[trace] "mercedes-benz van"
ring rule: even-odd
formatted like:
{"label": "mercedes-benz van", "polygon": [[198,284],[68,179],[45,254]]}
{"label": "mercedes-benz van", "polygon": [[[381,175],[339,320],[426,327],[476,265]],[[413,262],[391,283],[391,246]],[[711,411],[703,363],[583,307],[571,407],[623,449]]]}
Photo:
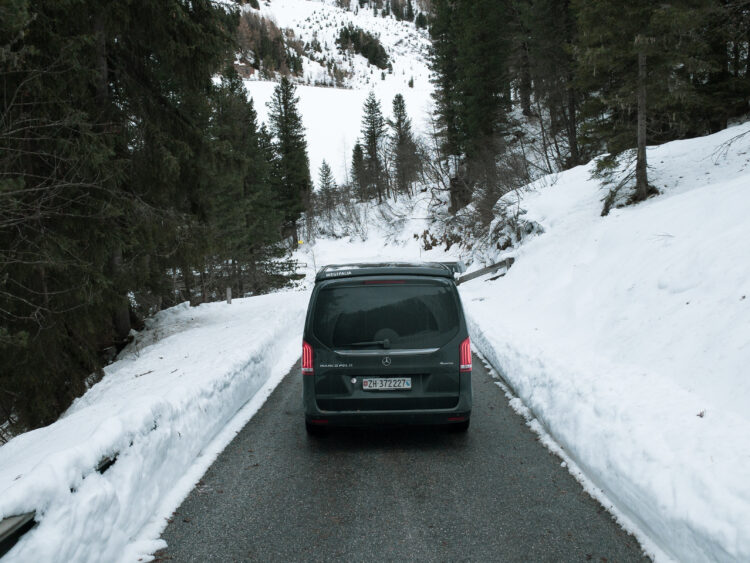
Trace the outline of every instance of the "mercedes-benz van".
{"label": "mercedes-benz van", "polygon": [[325,267],[318,272],[308,309],[303,336],[302,368],[305,420],[308,433],[319,434],[333,426],[375,426],[413,424],[450,425],[454,430],[465,431],[469,426],[472,404],[471,372],[472,368],[471,346],[464,314],[454,278],[454,266],[442,263],[337,264]]}

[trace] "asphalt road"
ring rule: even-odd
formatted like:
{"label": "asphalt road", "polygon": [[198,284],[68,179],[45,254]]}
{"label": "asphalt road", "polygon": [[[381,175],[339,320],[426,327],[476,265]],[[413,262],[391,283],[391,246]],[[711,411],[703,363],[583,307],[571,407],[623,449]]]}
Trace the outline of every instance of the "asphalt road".
{"label": "asphalt road", "polygon": [[302,385],[297,364],[256,415],[224,451],[175,514],[162,537],[169,546],[156,557],[171,561],[473,561],[646,561],[636,540],[615,524],[608,513],[583,490],[508,405],[507,400],[475,356],[473,366],[474,406],[471,427],[466,435],[449,433],[433,428],[405,428],[394,430],[341,430],[322,438],[307,438],[301,404]]}

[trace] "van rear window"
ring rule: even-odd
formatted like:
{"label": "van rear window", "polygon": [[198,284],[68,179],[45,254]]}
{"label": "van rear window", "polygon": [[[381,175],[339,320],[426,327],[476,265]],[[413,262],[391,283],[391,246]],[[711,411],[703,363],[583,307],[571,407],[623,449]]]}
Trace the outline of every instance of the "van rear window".
{"label": "van rear window", "polygon": [[381,348],[410,349],[441,347],[455,337],[459,326],[458,304],[454,289],[446,284],[408,283],[400,284],[393,283],[381,284],[362,283],[357,285],[335,286],[321,290],[316,300],[313,318],[313,333],[326,346],[337,349],[377,349]]}

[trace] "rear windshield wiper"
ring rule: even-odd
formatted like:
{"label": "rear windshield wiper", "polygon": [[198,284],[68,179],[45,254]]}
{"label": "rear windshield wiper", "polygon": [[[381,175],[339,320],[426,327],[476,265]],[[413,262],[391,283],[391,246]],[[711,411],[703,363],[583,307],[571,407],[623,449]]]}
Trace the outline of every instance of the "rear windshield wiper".
{"label": "rear windshield wiper", "polygon": [[378,345],[383,347],[384,349],[388,349],[391,347],[391,343],[389,339],[383,339],[385,340],[370,341],[358,342],[350,343],[349,346],[374,346]]}

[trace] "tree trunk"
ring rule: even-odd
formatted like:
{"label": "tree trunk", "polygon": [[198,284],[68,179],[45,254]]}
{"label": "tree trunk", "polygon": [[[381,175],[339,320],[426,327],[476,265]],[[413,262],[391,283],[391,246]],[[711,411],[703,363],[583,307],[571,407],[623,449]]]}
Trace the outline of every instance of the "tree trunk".
{"label": "tree trunk", "polygon": [[[113,324],[118,341],[122,342],[128,337],[131,328],[129,302],[127,295],[118,295],[117,299],[114,305],[113,318]],[[119,279],[122,274],[122,248],[118,243],[113,250],[110,259],[111,272],[115,281],[115,287],[119,287],[122,285]]]}
{"label": "tree trunk", "polygon": [[185,297],[182,297],[192,303],[193,284],[192,273],[190,266],[183,262],[182,272],[185,289]]}
{"label": "tree trunk", "polygon": [[636,174],[636,188],[634,197],[634,201],[640,201],[645,200],[649,192],[647,175],[646,138],[647,134],[646,127],[646,113],[647,109],[646,96],[646,84],[647,72],[646,55],[642,47],[638,54],[638,81],[637,104],[637,151]]}
{"label": "tree trunk", "polygon": [[[122,246],[118,241],[110,254],[110,272],[115,290],[118,294],[113,305],[113,313],[112,317],[115,334],[118,341],[122,342],[128,337],[131,328],[129,299],[122,282],[123,267]],[[107,54],[105,12],[102,8],[95,17],[94,24],[97,75],[96,86],[96,102],[101,113],[107,113],[109,105],[109,88]]]}
{"label": "tree trunk", "polygon": [[201,296],[203,304],[208,302],[208,295],[206,281],[205,266],[201,270],[200,274],[201,292]]}
{"label": "tree trunk", "polygon": [[572,84],[572,73],[570,73],[568,79],[569,85],[567,91],[567,117],[566,122],[568,140],[570,155],[569,167],[577,166],[580,162],[580,157],[577,139],[577,98],[575,90],[570,84]]}
{"label": "tree trunk", "polygon": [[519,95],[523,115],[527,117],[531,115],[531,93],[532,87],[531,80],[530,67],[527,46],[525,42],[521,46],[522,51],[521,54],[520,74]]}
{"label": "tree trunk", "polygon": [[94,25],[94,29],[96,45],[96,62],[98,74],[98,78],[96,88],[96,100],[101,111],[105,111],[108,103],[108,72],[106,42],[106,33],[104,17],[105,12],[102,9],[95,18]]}

